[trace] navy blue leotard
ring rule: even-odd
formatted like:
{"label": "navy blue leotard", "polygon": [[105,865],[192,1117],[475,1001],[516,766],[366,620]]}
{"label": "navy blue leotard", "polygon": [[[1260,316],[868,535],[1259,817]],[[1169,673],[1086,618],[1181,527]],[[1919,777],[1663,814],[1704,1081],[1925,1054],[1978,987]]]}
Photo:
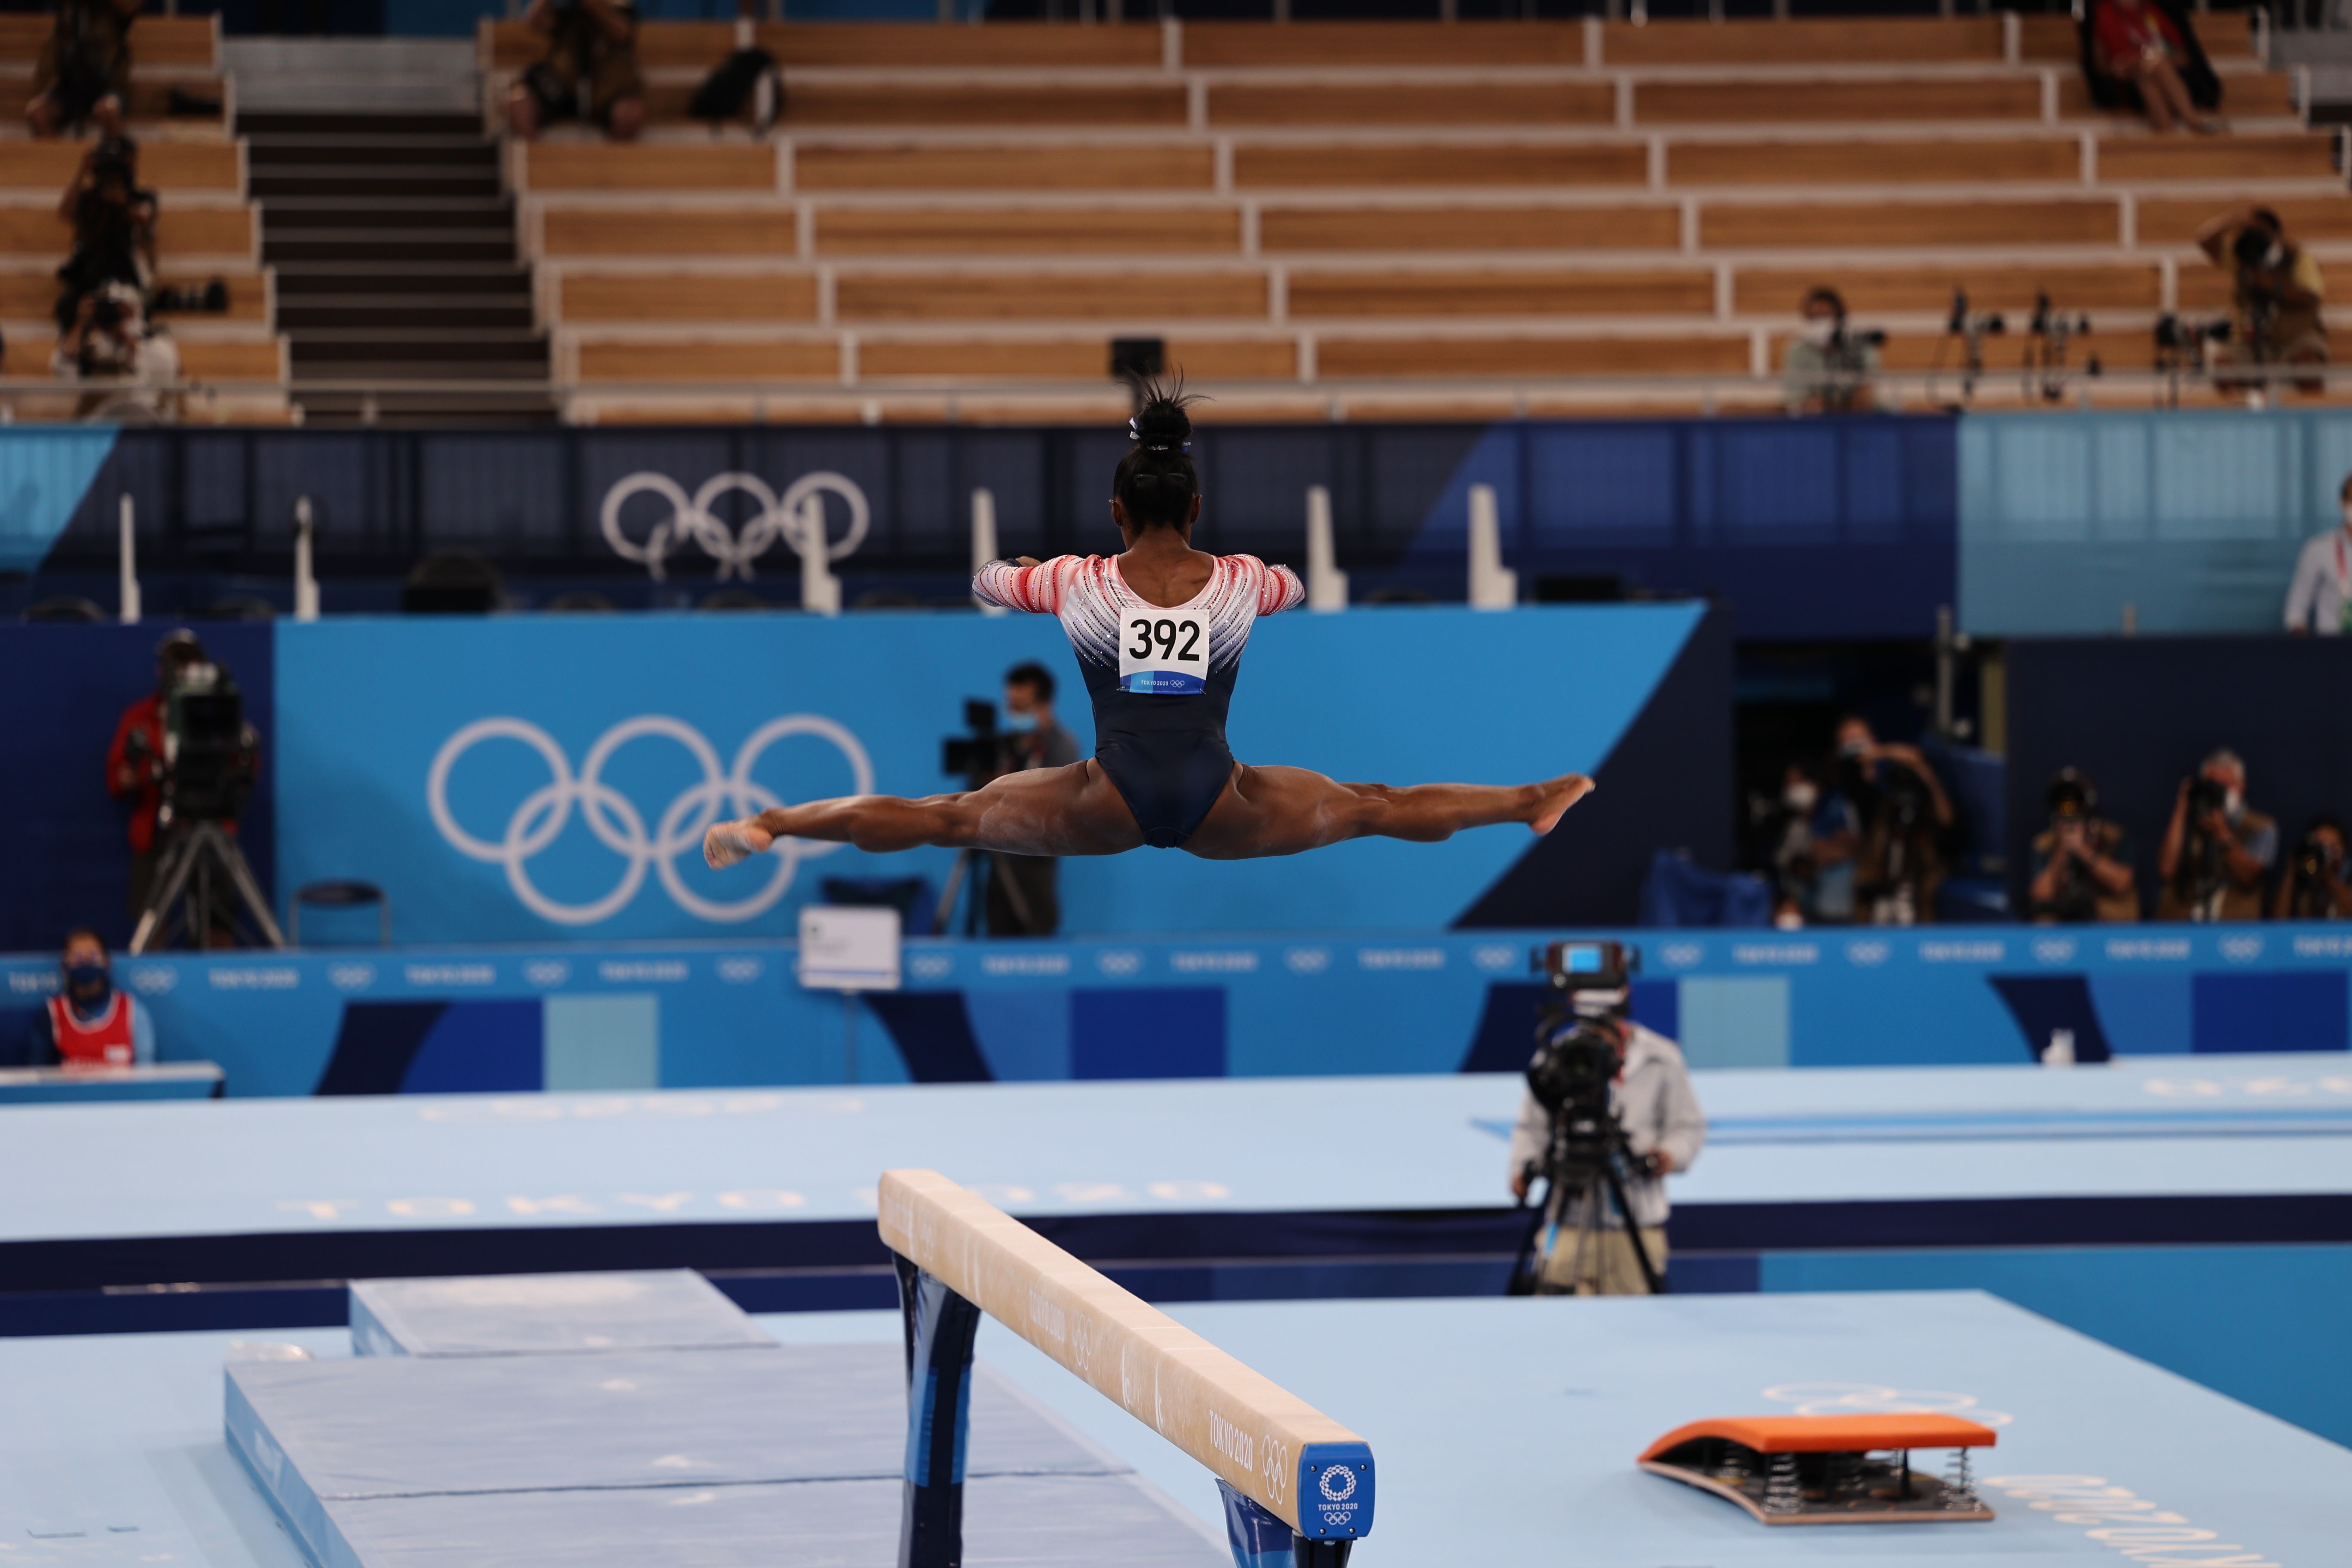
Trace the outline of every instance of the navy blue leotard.
{"label": "navy blue leotard", "polygon": [[[1255,617],[1295,606],[1305,599],[1305,590],[1295,573],[1246,555],[1217,557],[1208,585],[1182,606],[1153,606],[1129,589],[1113,558],[1061,556],[1032,567],[992,562],[974,577],[975,596],[1009,609],[1057,616],[1070,639],[1093,705],[1097,736],[1096,758],[1130,809],[1149,845],[1180,847],[1204,819],[1227,784],[1234,763],[1225,737],[1226,718],[1241,657]],[[1122,677],[1121,645],[1130,637],[1149,647],[1149,626],[1183,617],[1199,620],[1209,644],[1206,673],[1196,681],[1181,676],[1159,680],[1185,689],[1182,695],[1146,689],[1158,679],[1149,672]],[[1163,655],[1181,651],[1163,638]]]}

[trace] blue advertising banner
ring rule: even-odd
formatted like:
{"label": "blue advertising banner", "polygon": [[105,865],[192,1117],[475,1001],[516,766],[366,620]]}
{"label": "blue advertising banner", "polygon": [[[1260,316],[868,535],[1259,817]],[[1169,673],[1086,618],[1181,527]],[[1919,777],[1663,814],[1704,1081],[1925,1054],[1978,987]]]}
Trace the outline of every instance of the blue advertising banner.
{"label": "blue advertising banner", "polygon": [[[277,850],[283,885],[355,877],[386,889],[398,941],[443,943],[785,934],[826,877],[947,877],[949,851],[871,856],[843,846],[796,845],[722,875],[700,864],[702,826],[777,803],[871,791],[918,796],[948,788],[940,753],[967,697],[996,698],[1003,670],[1034,658],[1067,675],[1060,712],[1087,753],[1093,738],[1065,637],[1051,618],[908,613],[860,616],[326,621],[278,627]],[[1664,680],[1703,616],[1700,605],[1532,607],[1500,616],[1433,607],[1277,616],[1254,633],[1228,731],[1236,755],[1365,781],[1516,783],[1600,768]],[[1065,926],[1094,932],[1424,926],[1452,921],[1531,848],[1524,829],[1496,826],[1430,846],[1367,839],[1286,860],[1212,864],[1172,850],[1063,862]],[[1693,842],[1684,825],[1650,824],[1651,842]]]}

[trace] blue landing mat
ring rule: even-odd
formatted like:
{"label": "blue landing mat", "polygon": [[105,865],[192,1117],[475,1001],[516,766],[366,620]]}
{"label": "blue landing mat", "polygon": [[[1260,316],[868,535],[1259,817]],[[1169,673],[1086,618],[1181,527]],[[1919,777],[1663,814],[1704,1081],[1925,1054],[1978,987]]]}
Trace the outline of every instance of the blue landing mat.
{"label": "blue landing mat", "polygon": [[679,1270],[357,1280],[350,1288],[351,1325],[355,1352],[362,1355],[475,1356],[664,1349],[772,1348],[774,1343],[698,1273]]}
{"label": "blue landing mat", "polygon": [[[546,1492],[340,1504],[333,1511],[350,1553],[329,1559],[325,1568],[892,1568],[898,1558],[901,1482],[893,1480],[649,1490]],[[1131,1474],[1102,1476],[994,1477],[971,1480],[965,1489],[964,1565],[979,1568],[1223,1568],[1231,1558]]]}
{"label": "blue landing mat", "polygon": [[[886,1344],[720,1356],[689,1352],[614,1352],[591,1355],[421,1359],[359,1357],[331,1362],[233,1362],[227,1366],[226,1424],[231,1437],[265,1473],[274,1452],[291,1468],[281,1499],[305,1492],[319,1500],[541,1489],[740,1485],[761,1482],[899,1478],[905,1459],[908,1402],[902,1347]],[[992,1374],[976,1375],[969,1474],[1102,1474],[1125,1468],[1072,1436]]]}

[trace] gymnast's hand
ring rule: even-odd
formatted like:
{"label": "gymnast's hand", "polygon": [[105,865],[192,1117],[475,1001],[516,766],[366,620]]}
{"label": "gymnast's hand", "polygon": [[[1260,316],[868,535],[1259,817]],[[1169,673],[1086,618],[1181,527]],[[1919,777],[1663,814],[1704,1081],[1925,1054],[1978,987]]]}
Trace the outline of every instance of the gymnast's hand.
{"label": "gymnast's hand", "polygon": [[704,845],[706,862],[714,868],[724,869],[736,864],[751,855],[769,851],[774,837],[753,818],[715,825],[707,831]]}

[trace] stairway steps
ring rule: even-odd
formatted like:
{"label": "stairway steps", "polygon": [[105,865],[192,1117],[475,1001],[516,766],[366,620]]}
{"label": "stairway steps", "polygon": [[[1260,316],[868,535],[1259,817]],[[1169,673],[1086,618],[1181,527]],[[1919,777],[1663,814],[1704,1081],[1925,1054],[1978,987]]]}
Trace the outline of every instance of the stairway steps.
{"label": "stairway steps", "polygon": [[549,345],[534,326],[531,273],[519,258],[514,208],[503,187],[499,152],[472,116],[450,114],[352,114],[291,110],[240,115],[252,195],[260,202],[263,257],[276,272],[278,321],[287,335],[296,397],[312,421],[545,423],[555,416],[546,395],[510,392],[399,394],[375,396],[308,390],[316,382],[538,382],[549,374]]}
{"label": "stairway steps", "polygon": [[247,192],[266,203],[288,198],[323,197],[349,200],[382,198],[439,198],[460,199],[497,198],[504,195],[495,171],[437,171],[428,167],[379,169],[364,166],[320,164],[286,172],[250,172]]}

